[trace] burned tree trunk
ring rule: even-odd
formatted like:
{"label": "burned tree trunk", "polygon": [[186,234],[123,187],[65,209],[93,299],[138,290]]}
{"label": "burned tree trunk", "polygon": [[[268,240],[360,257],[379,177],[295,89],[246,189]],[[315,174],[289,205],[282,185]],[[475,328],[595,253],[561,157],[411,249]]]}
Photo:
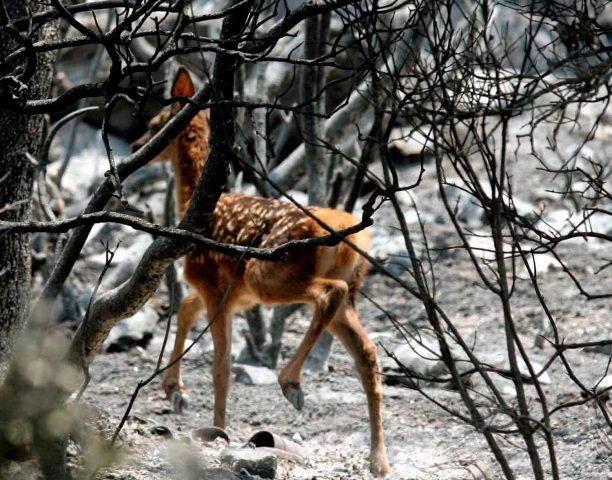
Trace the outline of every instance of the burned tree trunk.
{"label": "burned tree trunk", "polygon": [[[35,166],[32,160],[37,157],[43,134],[43,117],[17,114],[6,110],[0,110],[0,220],[21,221],[31,218],[31,199]],[[30,234],[0,236],[0,362],[6,361],[13,338],[21,329],[25,321],[30,292],[31,267],[30,254]],[[51,84],[55,52],[28,58],[19,69],[22,73],[13,77],[14,81],[0,85],[1,102],[10,101],[18,102],[47,97]],[[3,56],[27,44],[29,41],[10,28],[10,20],[28,15],[29,9],[42,10],[42,5],[21,0],[6,0],[0,8],[0,46]],[[54,24],[50,23],[40,30],[34,40],[51,41],[58,35]]]}
{"label": "burned tree trunk", "polygon": [[[310,205],[325,205],[327,197],[327,178],[329,159],[328,154],[321,144],[325,133],[323,116],[325,112],[324,69],[321,65],[310,68],[306,68],[302,78],[301,90],[305,113],[303,132],[306,158],[308,158],[308,201]],[[329,31],[330,13],[317,17],[312,17],[305,22],[305,51],[307,59],[315,59],[324,55]],[[324,331],[307,358],[303,368],[309,371],[317,372],[325,370],[328,358],[330,354],[333,341],[332,335]]]}

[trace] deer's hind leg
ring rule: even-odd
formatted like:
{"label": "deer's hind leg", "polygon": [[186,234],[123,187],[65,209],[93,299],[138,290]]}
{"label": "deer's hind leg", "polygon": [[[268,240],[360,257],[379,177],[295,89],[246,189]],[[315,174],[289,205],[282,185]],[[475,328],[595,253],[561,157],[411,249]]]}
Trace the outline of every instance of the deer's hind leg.
{"label": "deer's hind leg", "polygon": [[279,377],[279,382],[284,395],[298,411],[303,407],[303,395],[300,382],[301,372],[304,361],[320,336],[330,323],[339,309],[346,301],[348,286],[344,280],[315,277],[307,270],[312,263],[309,258],[300,258],[282,265],[276,263],[250,260],[245,271],[245,279],[249,287],[262,302],[275,304],[304,303],[311,305],[313,312],[313,318],[304,336],[293,357],[281,370]]}
{"label": "deer's hind leg", "polygon": [[306,290],[313,312],[313,318],[304,336],[292,358],[281,370],[279,377],[279,383],[285,397],[297,410],[301,410],[304,402],[301,387],[301,373],[303,365],[308,355],[325,329],[327,328],[346,301],[348,286],[344,280],[317,278],[312,281]]}
{"label": "deer's hind leg", "polygon": [[178,325],[173,350],[170,359],[171,366],[165,372],[162,383],[163,388],[168,398],[172,400],[175,411],[180,412],[185,405],[187,400],[181,374],[181,361],[179,358],[183,352],[186,339],[191,329],[197,320],[198,316],[205,308],[205,303],[198,292],[192,292],[184,299],[179,308],[178,315]]}
{"label": "deer's hind leg", "polygon": [[370,469],[373,474],[380,476],[385,475],[389,469],[384,441],[381,409],[383,396],[379,365],[375,345],[368,336],[360,323],[355,308],[347,303],[329,325],[328,330],[341,341],[355,362],[357,371],[360,378],[367,397],[371,439],[370,462]]}

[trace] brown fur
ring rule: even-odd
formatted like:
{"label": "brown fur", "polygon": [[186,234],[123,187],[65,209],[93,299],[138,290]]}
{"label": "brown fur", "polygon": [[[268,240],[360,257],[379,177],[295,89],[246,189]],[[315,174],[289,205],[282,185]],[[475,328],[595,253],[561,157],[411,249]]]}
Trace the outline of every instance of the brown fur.
{"label": "brown fur", "polygon": [[[388,470],[381,419],[382,389],[375,346],[360,325],[355,307],[355,298],[367,269],[366,261],[345,243],[332,247],[311,247],[291,252],[284,263],[249,259],[238,265],[238,258],[197,248],[186,255],[184,277],[195,290],[181,303],[178,328],[171,361],[175,360],[182,354],[187,334],[202,311],[207,310],[214,345],[213,378],[215,399],[214,424],[224,428],[226,421],[226,404],[230,375],[231,317],[234,312],[259,304],[308,303],[314,312],[312,322],[294,356],[280,372],[279,381],[284,394],[296,407],[301,408],[300,374],[304,360],[323,331],[328,330],[339,338],[355,361],[368,401],[371,436],[371,472],[383,476]],[[221,195],[213,215],[210,235],[213,240],[231,244],[272,248],[292,240],[328,235],[327,231],[294,205],[276,200],[231,193]],[[179,211],[183,215],[200,176],[208,151],[208,119],[203,113],[194,118],[188,128],[159,156],[159,160],[170,160],[174,164]],[[343,211],[314,207],[309,210],[336,231],[359,223],[355,217]],[[165,374],[163,385],[167,395],[184,392],[179,360]],[[173,96],[193,96],[193,86],[186,70],[180,70],[173,86]],[[365,251],[370,247],[370,236],[365,230],[347,238]],[[154,118],[150,124],[151,130],[159,128],[180,108],[175,106]],[[228,287],[232,291],[223,302]]]}

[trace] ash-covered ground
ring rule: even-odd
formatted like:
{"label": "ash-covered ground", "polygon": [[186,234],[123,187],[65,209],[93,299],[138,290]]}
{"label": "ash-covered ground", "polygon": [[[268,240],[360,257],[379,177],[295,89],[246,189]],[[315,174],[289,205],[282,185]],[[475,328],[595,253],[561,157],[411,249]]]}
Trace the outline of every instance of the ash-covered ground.
{"label": "ash-covered ground", "polygon": [[[326,373],[304,374],[305,407],[299,413],[285,400],[277,384],[249,385],[233,381],[228,404],[229,432],[233,446],[243,445],[255,431],[268,430],[302,443],[308,456],[303,465],[280,459],[276,479],[368,479],[369,432],[365,399],[349,357],[339,344],[335,342]],[[189,471],[220,466],[219,453],[227,446],[220,441],[205,446],[191,440],[191,430],[211,425],[213,401],[211,374],[212,344],[207,334],[184,359],[184,379],[190,395],[190,406],[182,416],[173,413],[157,379],[140,392],[121,435],[120,445],[126,456],[117,464],[100,472],[98,478],[137,479],[188,478]],[[414,389],[385,385],[384,422],[392,479],[446,479],[501,478],[500,471],[481,434],[458,420]],[[434,165],[426,162],[424,178],[419,186],[401,198],[410,229],[422,254],[423,244],[415,204],[434,254],[437,300],[476,353],[494,364],[504,365],[505,345],[501,304],[492,293],[484,289],[466,252],[453,247],[460,243],[441,206]],[[164,334],[168,298],[163,287],[141,314],[141,326],[153,336],[146,347],[136,347],[121,353],[100,353],[91,367],[92,380],[83,398],[98,411],[98,422],[107,436],[119,422],[138,381],[154,370]],[[404,339],[388,319],[389,314],[412,332],[428,333],[422,305],[395,282],[379,272],[372,272],[366,279],[358,307],[362,323],[379,346],[379,354],[385,374],[395,363],[385,355],[382,346],[429,373],[439,366],[436,361],[415,358],[406,350]],[[560,472],[565,479],[610,479],[612,468],[612,434],[600,412],[591,402],[554,412],[552,426]],[[536,256],[539,284],[558,325],[560,337],[571,343],[605,339],[612,337],[611,299],[587,300],[550,254]],[[74,297],[83,305],[103,265],[104,254],[99,239],[122,243],[102,289],[121,283],[151,240],[149,235],[118,226],[95,228],[69,285]],[[517,207],[524,212],[543,210],[548,223],[562,229],[580,214],[569,199],[550,192],[559,180],[541,171],[535,159],[523,148],[508,164]],[[513,316],[520,336],[532,360],[543,366],[555,351],[548,342],[537,339],[540,334],[547,335],[542,308],[524,269],[519,266],[512,299]],[[599,271],[611,258],[609,242],[577,239],[559,246],[558,252],[578,279],[592,292],[612,291],[611,268]],[[410,283],[403,242],[390,206],[385,204],[375,215],[373,254]],[[575,350],[566,354],[575,374],[590,389],[609,373],[610,351]],[[554,361],[542,380],[549,407],[582,399],[580,392],[559,361]],[[130,203],[149,206],[157,219],[161,219],[166,183],[163,172],[155,173],[132,188]],[[532,478],[528,457],[519,435],[509,435],[499,440],[518,478]],[[291,356],[310,322],[307,311],[299,311],[288,319],[281,352],[281,365]],[[74,159],[65,184],[74,191],[75,201],[67,208],[76,212],[82,204],[77,193],[93,181],[80,175],[89,164],[95,145]],[[457,205],[462,221],[475,235],[488,232],[480,210],[464,197]],[[603,161],[609,149],[612,117],[605,115],[595,138],[586,146],[590,155]],[[422,383],[423,393],[452,408],[464,411],[458,393],[447,385]],[[244,346],[245,320],[239,316],[234,321],[233,356],[237,356]],[[568,127],[560,142],[560,149],[571,149],[585,133]],[[514,405],[516,396],[511,382],[498,375],[493,376],[508,403]],[[409,184],[417,177],[419,166],[408,162],[399,166],[402,181]],[[608,234],[612,233],[612,221],[607,215],[593,217],[592,228]],[[540,413],[539,401],[533,386],[525,387],[534,417]],[[474,235],[470,241],[486,250],[492,242]],[[80,465],[79,448],[69,449],[72,465]],[[203,317],[190,335],[195,338],[207,322]],[[545,145],[547,132],[543,130],[535,144]],[[171,348],[175,326],[174,318],[167,353]],[[99,163],[98,174],[105,170],[103,158]],[[540,449],[549,475],[545,449]],[[120,140],[115,140],[117,151],[121,152]],[[483,266],[488,254],[481,252]],[[479,392],[478,380],[471,386]],[[365,297],[373,298],[383,310]],[[520,130],[520,118],[513,127]]]}
{"label": "ash-covered ground", "polygon": [[[304,374],[305,407],[299,413],[285,400],[277,384],[252,386],[234,382],[229,396],[229,435],[236,445],[243,445],[253,433],[264,429],[302,441],[310,457],[304,466],[281,460],[276,478],[291,479],[324,479],[369,478],[368,467],[369,433],[365,400],[349,357],[336,342],[329,363],[329,371],[321,374]],[[212,423],[211,340],[206,336],[184,361],[184,377],[191,401],[188,411],[181,415],[173,414],[157,380],[140,394],[121,438],[129,454],[124,463],[109,470],[102,478],[171,478],[187,449],[207,467],[219,466],[219,453],[226,445],[222,442],[207,447],[190,441],[190,431]],[[416,391],[398,386],[385,386],[384,422],[388,452],[392,469],[389,479],[472,479],[469,467],[475,464],[488,466],[493,479],[499,472],[481,434],[451,417]],[[591,403],[555,413],[553,423],[559,465],[564,478],[608,479],[611,471],[611,433],[602,416]],[[164,330],[160,323],[148,348],[98,356],[92,368],[92,381],[85,398],[105,413],[113,426],[117,424],[139,379],[153,371]],[[492,297],[473,285],[474,280],[468,264],[465,260],[454,277],[440,280],[440,294],[466,338],[475,338],[477,353],[503,353],[500,310]],[[602,337],[611,331],[610,301],[581,301],[563,272],[546,273],[547,292],[559,318],[559,327],[567,338],[577,342]],[[552,353],[552,348],[533,346],[542,315],[526,280],[517,285],[515,312],[517,323],[533,360],[542,364]],[[420,306],[392,282],[379,275],[368,277],[364,289],[368,295],[384,300],[385,308],[403,322],[423,323]],[[373,338],[390,349],[403,342],[379,310],[365,300],[360,300],[360,318]],[[574,369],[584,383],[592,386],[605,374],[608,354],[579,351],[569,355]],[[550,405],[581,399],[580,394],[557,361],[549,370],[550,382],[543,386]],[[309,320],[302,312],[291,318],[285,333],[282,355],[286,359],[298,344]],[[460,408],[458,393],[446,388],[425,386],[425,392],[451,407]],[[521,478],[530,478],[527,455],[517,447],[511,447],[510,462]],[[174,440],[151,433],[152,427],[167,426],[173,434]],[[509,381],[498,378],[508,399],[512,403],[513,395]],[[588,260],[595,253],[576,250],[576,262]],[[528,396],[537,411],[537,398],[533,387],[527,387]],[[238,317],[234,337],[246,323]],[[393,365],[392,361],[383,358],[383,365]],[[206,325],[203,320],[193,333]],[[234,347],[240,348],[240,337]]]}

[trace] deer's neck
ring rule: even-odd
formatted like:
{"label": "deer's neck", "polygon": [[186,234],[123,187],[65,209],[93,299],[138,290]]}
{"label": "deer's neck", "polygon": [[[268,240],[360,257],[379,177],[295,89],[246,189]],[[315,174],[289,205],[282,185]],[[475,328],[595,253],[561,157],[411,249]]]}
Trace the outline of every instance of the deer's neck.
{"label": "deer's neck", "polygon": [[177,154],[174,161],[175,183],[176,189],[177,207],[179,218],[183,217],[186,211],[187,207],[200,178],[203,168],[204,162],[209,153],[208,136],[208,127],[206,119],[200,114],[194,118],[190,124],[183,133],[177,139]]}

